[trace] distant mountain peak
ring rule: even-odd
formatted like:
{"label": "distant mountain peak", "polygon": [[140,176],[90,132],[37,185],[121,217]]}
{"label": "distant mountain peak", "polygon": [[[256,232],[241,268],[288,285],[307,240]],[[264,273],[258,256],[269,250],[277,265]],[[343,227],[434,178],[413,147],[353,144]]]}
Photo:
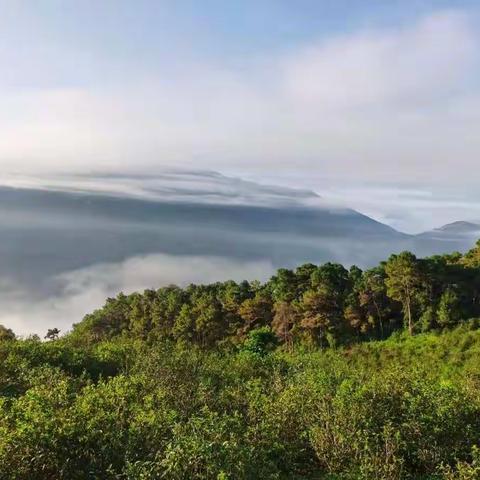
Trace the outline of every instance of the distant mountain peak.
{"label": "distant mountain peak", "polygon": [[472,232],[480,230],[480,225],[472,222],[466,221],[456,221],[451,223],[450,223],[436,229],[434,230],[436,231],[464,233]]}
{"label": "distant mountain peak", "polygon": [[480,223],[476,223],[468,221],[456,221],[422,233],[416,237],[438,240],[449,240],[462,242],[467,240],[471,242],[472,237],[480,236]]}

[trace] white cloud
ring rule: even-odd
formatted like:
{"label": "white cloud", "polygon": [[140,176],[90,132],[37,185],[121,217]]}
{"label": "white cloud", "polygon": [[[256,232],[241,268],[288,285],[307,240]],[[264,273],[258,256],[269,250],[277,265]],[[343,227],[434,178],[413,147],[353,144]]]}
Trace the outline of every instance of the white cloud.
{"label": "white cloud", "polygon": [[171,284],[186,285],[190,283],[208,283],[232,279],[237,281],[258,279],[264,280],[274,273],[274,267],[268,261],[238,261],[226,258],[207,256],[174,256],[162,254],[153,254],[144,256],[132,257],[122,262],[99,264],[59,275],[52,280],[61,290],[41,301],[33,301],[28,291],[19,291],[16,286],[4,284],[0,296],[2,307],[0,315],[0,323],[14,330],[16,334],[44,334],[47,328],[58,327],[64,332],[70,329],[71,325],[80,321],[84,315],[103,305],[107,297],[116,296],[119,292],[130,293],[148,288],[157,288]]}
{"label": "white cloud", "polygon": [[311,171],[369,179],[426,182],[451,182],[461,168],[471,171],[465,181],[478,182],[477,168],[480,139],[477,132],[480,119],[479,38],[472,19],[462,12],[448,11],[432,15],[406,27],[377,30],[371,29],[307,44],[277,56],[252,62],[243,71],[208,65],[187,65],[173,74],[168,68],[143,74],[130,72],[115,82],[101,82],[94,88],[0,90],[0,161],[5,170],[81,171],[102,168],[118,171],[147,170],[166,165],[251,171],[286,170],[295,164],[307,177]]}
{"label": "white cloud", "polygon": [[332,208],[336,206],[322,199],[314,192],[309,190],[250,181],[237,177],[226,176],[214,171],[166,168],[153,174],[104,174],[100,173],[69,175],[26,175],[0,174],[0,185],[15,188],[37,189],[74,192],[79,193],[95,193],[116,196],[175,202],[213,203],[227,205],[254,205],[282,207],[295,205],[327,207]]}
{"label": "white cloud", "polygon": [[294,98],[314,105],[318,108],[361,108],[369,105],[379,108],[388,108],[393,104],[402,111],[406,105],[415,108],[418,104],[423,105],[444,97],[463,85],[465,74],[474,64],[476,42],[467,17],[463,13],[447,12],[428,17],[415,26],[391,31],[367,31],[306,47],[303,51],[293,53],[285,65],[286,86]]}
{"label": "white cloud", "polygon": [[432,188],[417,189],[403,188],[394,186],[350,185],[325,187],[325,195],[333,201],[345,202],[345,199],[363,213],[402,232],[416,234],[442,226],[459,220],[480,222],[480,197],[476,192],[468,191],[459,192],[454,190]]}

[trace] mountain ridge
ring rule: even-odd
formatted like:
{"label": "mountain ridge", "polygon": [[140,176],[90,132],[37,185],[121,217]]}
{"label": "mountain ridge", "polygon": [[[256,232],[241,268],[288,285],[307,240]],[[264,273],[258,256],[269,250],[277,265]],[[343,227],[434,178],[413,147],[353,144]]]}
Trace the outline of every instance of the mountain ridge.
{"label": "mountain ridge", "polygon": [[459,220],[449,223],[445,224],[441,226],[418,234],[419,237],[449,237],[447,236],[457,237],[470,236],[478,234],[480,235],[480,224],[471,221]]}

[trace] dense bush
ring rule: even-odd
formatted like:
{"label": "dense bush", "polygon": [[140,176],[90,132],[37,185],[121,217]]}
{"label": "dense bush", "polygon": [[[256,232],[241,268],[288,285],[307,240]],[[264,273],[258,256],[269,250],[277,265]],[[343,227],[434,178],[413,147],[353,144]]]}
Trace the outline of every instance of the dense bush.
{"label": "dense bush", "polygon": [[[163,343],[150,345],[122,340],[98,345],[72,364],[78,348],[65,339],[47,343],[17,340],[1,343],[3,383],[6,371],[14,364],[17,372],[9,377],[10,386],[0,396],[0,478],[11,479],[258,479],[315,479],[326,478],[379,479],[425,478],[478,479],[478,457],[476,448],[480,445],[480,332],[472,323],[447,333],[410,336],[403,334],[385,341],[365,343],[343,349],[289,352],[284,349],[259,348],[268,337],[268,330],[254,334],[236,351],[208,351]],[[99,374],[99,365],[109,366]]]}

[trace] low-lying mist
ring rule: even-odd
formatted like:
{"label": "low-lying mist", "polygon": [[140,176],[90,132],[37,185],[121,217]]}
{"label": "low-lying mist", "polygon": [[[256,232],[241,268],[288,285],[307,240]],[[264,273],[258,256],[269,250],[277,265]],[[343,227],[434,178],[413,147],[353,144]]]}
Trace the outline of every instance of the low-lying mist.
{"label": "low-lying mist", "polygon": [[88,312],[102,305],[108,296],[175,283],[184,285],[190,282],[204,283],[223,280],[266,279],[278,267],[293,268],[303,263],[341,262],[345,265],[372,266],[394,253],[406,249],[425,255],[470,248],[474,238],[435,235],[413,236],[403,234],[356,211],[327,202],[313,192],[257,184],[223,176],[212,172],[168,172],[150,179],[142,175],[132,178],[123,176],[79,177],[78,182],[54,179],[49,182],[0,187],[0,322],[20,334],[44,333],[47,328],[58,327],[64,331]]}

